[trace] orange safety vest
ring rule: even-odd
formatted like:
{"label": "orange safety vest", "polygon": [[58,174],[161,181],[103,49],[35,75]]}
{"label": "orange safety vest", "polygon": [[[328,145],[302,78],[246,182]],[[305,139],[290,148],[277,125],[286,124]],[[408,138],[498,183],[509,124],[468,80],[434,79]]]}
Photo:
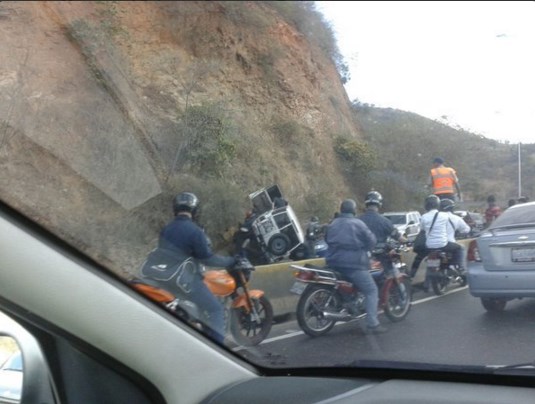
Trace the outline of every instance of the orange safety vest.
{"label": "orange safety vest", "polygon": [[456,193],[454,188],[456,181],[456,177],[455,170],[449,167],[439,167],[431,169],[431,173],[433,189],[435,194],[439,194]]}

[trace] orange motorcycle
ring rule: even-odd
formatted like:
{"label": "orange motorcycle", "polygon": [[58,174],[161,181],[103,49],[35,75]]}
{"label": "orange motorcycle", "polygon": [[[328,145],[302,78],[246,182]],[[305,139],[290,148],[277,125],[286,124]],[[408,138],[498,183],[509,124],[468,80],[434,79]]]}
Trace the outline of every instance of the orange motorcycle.
{"label": "orange motorcycle", "polygon": [[[257,345],[265,339],[270,332],[273,320],[273,309],[270,302],[262,290],[249,289],[248,285],[253,267],[247,259],[241,258],[232,271],[222,270],[211,270],[203,272],[204,282],[213,294],[220,299],[225,308],[227,329],[237,344],[245,346],[252,346]],[[187,295],[181,296],[176,296],[159,287],[157,283],[147,279],[131,281],[132,286],[137,290],[155,301],[161,303],[180,318],[186,321],[196,328],[201,330],[205,327],[203,319],[204,317],[197,305],[187,299]]]}

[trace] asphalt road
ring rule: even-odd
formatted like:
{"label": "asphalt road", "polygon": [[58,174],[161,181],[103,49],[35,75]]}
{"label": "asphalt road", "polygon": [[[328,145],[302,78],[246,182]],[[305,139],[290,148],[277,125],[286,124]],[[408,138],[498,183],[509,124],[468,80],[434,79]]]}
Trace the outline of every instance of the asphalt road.
{"label": "asphalt road", "polygon": [[413,304],[407,317],[399,323],[392,323],[381,313],[380,320],[388,329],[387,333],[379,335],[367,335],[362,331],[366,323],[361,319],[346,323],[339,323],[326,335],[314,339],[303,333],[294,319],[274,326],[268,338],[259,346],[252,348],[236,348],[235,351],[257,363],[272,367],[354,366],[365,360],[422,362],[436,364],[467,365],[498,365],[522,363],[535,360],[535,345],[532,340],[535,333],[535,299],[516,300],[509,302],[504,313],[487,313],[478,299],[471,296],[467,287],[450,289],[443,297],[417,290],[413,296]]}

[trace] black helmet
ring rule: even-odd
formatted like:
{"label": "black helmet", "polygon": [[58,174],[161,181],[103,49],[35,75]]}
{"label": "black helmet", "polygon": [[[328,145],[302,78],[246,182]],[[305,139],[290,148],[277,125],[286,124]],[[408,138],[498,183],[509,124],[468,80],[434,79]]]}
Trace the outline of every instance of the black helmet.
{"label": "black helmet", "polygon": [[455,207],[455,203],[453,200],[446,198],[447,199],[442,199],[440,202],[440,210],[443,211],[453,211],[454,207]]}
{"label": "black helmet", "polygon": [[311,216],[309,220],[311,223],[315,223],[319,222],[319,218],[316,216]]}
{"label": "black helmet", "polygon": [[366,196],[365,204],[366,206],[371,205],[376,205],[381,208],[383,202],[383,198],[381,194],[379,192],[375,191],[370,191]]}
{"label": "black helmet", "polygon": [[357,211],[357,203],[352,199],[345,199],[341,204],[340,209],[340,213],[350,213],[354,215],[356,215]]}
{"label": "black helmet", "polygon": [[435,195],[428,195],[430,196],[426,197],[424,205],[425,205],[425,208],[427,211],[439,208],[440,202],[439,198]]}
{"label": "black helmet", "polygon": [[183,192],[177,195],[176,195],[173,201],[173,211],[175,215],[179,212],[190,212],[194,217],[199,207],[199,200],[195,194],[188,192]]}

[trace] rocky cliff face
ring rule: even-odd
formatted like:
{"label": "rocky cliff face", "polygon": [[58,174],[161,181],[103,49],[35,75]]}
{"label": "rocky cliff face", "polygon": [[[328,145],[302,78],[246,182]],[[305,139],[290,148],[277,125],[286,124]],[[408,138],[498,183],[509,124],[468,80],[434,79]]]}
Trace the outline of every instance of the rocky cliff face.
{"label": "rocky cliff face", "polygon": [[[337,136],[359,139],[358,129],[336,68],[329,56],[268,3],[260,2],[0,2],[0,170],[0,189],[4,200],[23,211],[30,212],[99,259],[109,260],[112,267],[127,271],[146,251],[155,238],[160,224],[169,218],[168,197],[182,188],[212,181],[240,191],[238,212],[246,207],[246,195],[260,187],[278,183],[303,219],[311,208],[310,199],[318,195],[334,210],[334,202],[350,193],[351,185],[345,182],[332,143]],[[210,161],[195,156],[199,147],[208,147],[215,132],[217,136],[215,155]],[[198,130],[192,135],[192,122],[218,127],[203,138]],[[227,221],[236,222],[237,211],[230,210]]]}

